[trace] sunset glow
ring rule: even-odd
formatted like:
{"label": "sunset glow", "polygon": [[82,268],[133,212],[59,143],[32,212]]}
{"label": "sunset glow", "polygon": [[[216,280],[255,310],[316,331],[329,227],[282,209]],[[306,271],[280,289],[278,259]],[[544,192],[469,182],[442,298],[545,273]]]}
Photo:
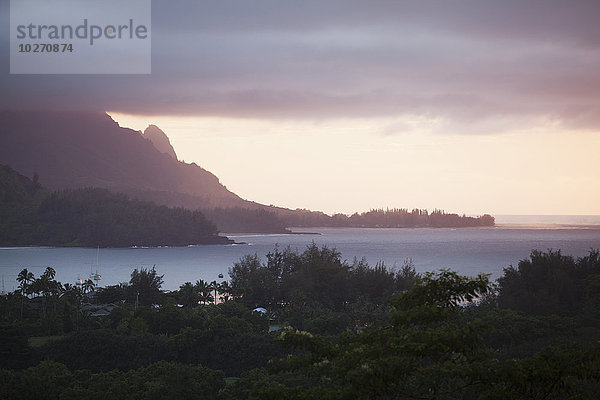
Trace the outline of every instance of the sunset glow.
{"label": "sunset glow", "polygon": [[[348,213],[380,207],[439,208],[470,214],[489,212],[496,214],[598,214],[600,194],[600,162],[597,156],[600,145],[600,136],[594,131],[564,131],[545,120],[527,130],[485,134],[444,134],[436,132],[437,122],[432,120],[379,118],[365,119],[341,119],[322,121],[237,119],[159,116],[137,116],[110,112],[111,116],[123,126],[143,131],[150,123],[157,125],[167,133],[180,159],[195,163],[216,174],[224,185],[244,198],[278,206]],[[402,124],[412,127],[408,132],[389,133],[390,128]]]}

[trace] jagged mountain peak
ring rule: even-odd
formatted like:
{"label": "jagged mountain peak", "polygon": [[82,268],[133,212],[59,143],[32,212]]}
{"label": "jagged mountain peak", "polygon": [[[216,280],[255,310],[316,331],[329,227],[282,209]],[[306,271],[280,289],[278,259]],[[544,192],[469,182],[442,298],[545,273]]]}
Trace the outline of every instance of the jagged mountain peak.
{"label": "jagged mountain peak", "polygon": [[168,137],[160,128],[155,125],[151,124],[146,128],[142,134],[143,137],[151,141],[155,148],[162,153],[167,154],[177,161],[177,156],[173,147],[170,142]]}
{"label": "jagged mountain peak", "polygon": [[[200,167],[178,161],[174,155],[163,154],[145,135],[131,129],[121,127],[105,113],[71,111],[63,112],[29,110],[25,112],[0,110],[0,163],[10,165],[16,170],[28,176],[38,171],[41,184],[53,190],[92,187],[106,188],[132,195],[138,198],[172,206],[186,206],[191,209],[215,206],[243,206],[245,202],[220,184],[217,177]],[[154,136],[164,135],[159,128],[145,130]]]}

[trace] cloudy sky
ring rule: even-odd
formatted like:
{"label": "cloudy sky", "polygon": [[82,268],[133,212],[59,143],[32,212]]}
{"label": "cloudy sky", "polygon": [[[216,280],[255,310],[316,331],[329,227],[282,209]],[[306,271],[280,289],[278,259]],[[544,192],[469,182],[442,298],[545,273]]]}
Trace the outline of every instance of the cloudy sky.
{"label": "cloudy sky", "polygon": [[378,207],[439,208],[467,214],[600,214],[600,1],[326,1],[152,1],[152,75],[9,75],[8,70],[8,1],[2,0],[0,108],[87,108],[107,111],[123,126],[141,129],[153,122],[168,134],[180,158],[200,165],[216,174],[227,187],[247,199],[283,206],[349,212]]}

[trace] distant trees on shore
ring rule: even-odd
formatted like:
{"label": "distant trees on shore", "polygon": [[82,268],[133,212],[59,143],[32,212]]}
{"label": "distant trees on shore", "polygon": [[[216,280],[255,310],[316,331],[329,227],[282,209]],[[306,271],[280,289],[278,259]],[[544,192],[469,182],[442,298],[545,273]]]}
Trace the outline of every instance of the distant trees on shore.
{"label": "distant trees on shore", "polygon": [[282,233],[289,232],[288,227],[346,227],[369,228],[410,228],[429,227],[434,228],[451,227],[455,228],[470,227],[490,227],[495,226],[495,218],[488,214],[475,217],[450,213],[437,209],[430,212],[425,209],[416,209],[410,210],[401,208],[389,209],[374,209],[366,212],[349,215],[339,213],[331,216],[322,212],[298,209],[293,211],[274,207],[267,207],[259,209],[236,208],[207,208],[202,210],[206,217],[217,224],[220,230],[226,232]]}
{"label": "distant trees on shore", "polygon": [[385,228],[433,227],[490,227],[495,225],[495,218],[488,214],[477,217],[447,213],[442,210],[434,210],[430,212],[425,209],[416,209],[410,210],[402,208],[376,209],[361,213],[355,213],[351,215],[337,214],[331,216],[321,213],[304,210],[297,210],[293,212],[282,214],[282,218],[286,222],[287,226],[308,227],[322,226],[327,227],[352,227]]}

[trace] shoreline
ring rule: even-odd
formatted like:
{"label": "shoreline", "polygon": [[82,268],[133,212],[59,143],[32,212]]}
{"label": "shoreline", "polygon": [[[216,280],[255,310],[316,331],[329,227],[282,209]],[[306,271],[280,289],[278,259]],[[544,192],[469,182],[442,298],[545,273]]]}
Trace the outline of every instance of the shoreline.
{"label": "shoreline", "polygon": [[[379,230],[383,231],[397,229],[409,230],[424,229],[438,230],[449,229],[453,230],[474,229],[526,230],[600,230],[600,224],[551,224],[501,223],[494,226],[454,227],[433,227],[427,226],[409,227],[312,227],[313,229],[334,230],[358,229]],[[219,237],[227,240],[202,243],[178,245],[160,245],[152,246],[140,245],[109,247],[99,247],[103,249],[146,249],[177,248],[196,247],[218,245],[247,245],[248,241],[236,241],[235,238],[250,237],[270,237],[296,235],[317,236],[323,236],[325,232],[305,231],[289,231],[291,232],[268,233],[251,232],[247,233],[242,232],[220,233]],[[26,244],[22,245],[4,244],[0,246],[0,250],[14,250],[30,248],[44,249],[65,248],[96,249],[99,246],[70,245]],[[289,229],[304,229],[297,227],[292,227]]]}

